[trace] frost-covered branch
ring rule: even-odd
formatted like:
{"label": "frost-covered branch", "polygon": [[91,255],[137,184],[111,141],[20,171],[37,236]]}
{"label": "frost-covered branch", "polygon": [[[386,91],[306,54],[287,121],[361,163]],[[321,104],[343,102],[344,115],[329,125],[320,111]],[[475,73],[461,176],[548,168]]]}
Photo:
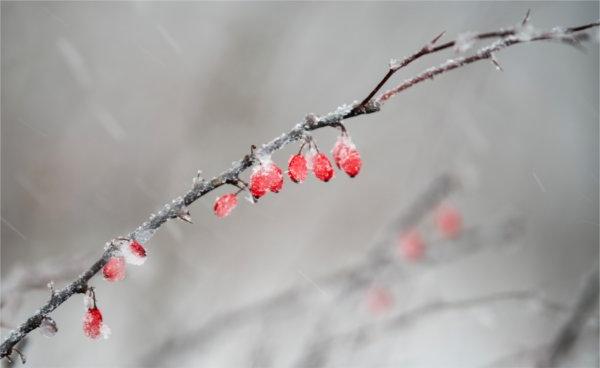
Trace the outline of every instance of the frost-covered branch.
{"label": "frost-covered branch", "polygon": [[[143,244],[150,239],[156,230],[169,219],[180,218],[189,220],[188,206],[208,193],[226,184],[237,185],[240,181],[240,175],[258,162],[257,157],[264,155],[268,156],[289,144],[304,139],[307,133],[324,127],[338,127],[343,120],[380,111],[382,104],[402,91],[435,76],[467,65],[480,60],[490,59],[495,62],[494,53],[515,44],[541,40],[554,40],[576,45],[585,38],[579,32],[598,26],[598,21],[581,26],[542,32],[523,27],[512,30],[502,30],[479,35],[477,39],[501,38],[494,43],[481,49],[471,56],[450,60],[436,67],[427,70],[413,78],[406,81],[373,99],[373,97],[390,77],[384,79],[378,86],[362,103],[341,106],[332,112],[321,116],[310,115],[303,121],[286,133],[265,144],[253,153],[245,156],[240,160],[233,163],[231,167],[210,180],[197,177],[192,186],[184,195],[167,204],[156,215],[152,215],[149,220],[123,238],[135,240]],[[83,293],[87,290],[89,280],[102,269],[113,255],[119,251],[118,243],[115,240],[108,242],[102,255],[92,266],[69,284],[52,294],[51,298],[16,329],[12,331],[0,346],[0,358],[6,357],[12,353],[13,347],[29,333],[39,327],[45,318],[74,294]],[[422,55],[448,48],[462,42],[458,40],[435,47],[405,62],[406,65]]]}

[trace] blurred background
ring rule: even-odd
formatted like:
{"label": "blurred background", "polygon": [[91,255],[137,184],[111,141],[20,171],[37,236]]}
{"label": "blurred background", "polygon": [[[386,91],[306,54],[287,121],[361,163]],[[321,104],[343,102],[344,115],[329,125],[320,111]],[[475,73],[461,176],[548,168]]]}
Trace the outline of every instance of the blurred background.
{"label": "blurred background", "polygon": [[[217,219],[211,211],[214,199],[230,187],[211,193],[191,206],[194,225],[170,220],[147,245],[149,258],[143,267],[129,266],[126,280],[113,285],[94,277],[100,309],[113,332],[109,340],[89,341],[80,330],[84,307],[78,295],[52,313],[60,332],[50,340],[33,331],[24,349],[31,366],[376,367],[450,367],[529,366],[546,353],[574,311],[586,277],[598,265],[598,156],[599,66],[597,30],[585,53],[558,43],[519,44],[496,55],[505,71],[499,72],[488,62],[476,63],[411,88],[389,102],[380,113],[349,120],[346,125],[363,158],[363,171],[353,180],[340,172],[327,184],[311,179],[299,186],[286,180],[282,193],[268,195],[255,205],[243,200],[227,219]],[[2,2],[1,215],[2,337],[47,300],[48,273],[59,288],[90,265],[112,237],[130,232],[165,203],[187,191],[197,170],[211,178],[248,152],[250,145],[267,142],[301,121],[307,113],[321,114],[364,97],[383,75],[390,59],[409,55],[445,29],[447,41],[466,31],[494,30],[519,23],[530,8],[534,27],[582,25],[599,19],[598,2],[256,3],[135,2]],[[599,365],[597,308],[580,325],[575,346],[559,361],[561,366],[590,367]],[[389,86],[457,54],[451,50],[422,59],[394,76]],[[458,212],[461,231],[449,237],[435,225],[440,205]],[[418,230],[425,253],[412,257],[402,250],[405,232]],[[319,146],[328,152],[339,133],[332,128],[314,132]],[[283,167],[298,145],[291,145],[272,157]],[[31,291],[26,276],[43,285]]]}

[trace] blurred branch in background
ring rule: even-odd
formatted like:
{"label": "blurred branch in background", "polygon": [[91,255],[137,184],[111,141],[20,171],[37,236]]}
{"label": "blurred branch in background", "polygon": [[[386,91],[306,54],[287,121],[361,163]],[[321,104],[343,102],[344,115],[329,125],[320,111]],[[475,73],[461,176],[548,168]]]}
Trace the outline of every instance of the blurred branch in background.
{"label": "blurred branch in background", "polygon": [[[528,25],[527,16],[524,22],[507,33],[503,31],[479,34],[475,39],[494,38],[500,38],[496,42],[475,52],[472,56],[456,58],[429,69],[387,91],[374,99],[372,98],[394,72],[418,57],[460,44],[458,40],[441,46],[436,49],[434,45],[442,35],[436,37],[431,43],[402,64],[391,63],[390,71],[362,103],[341,106],[331,113],[318,117],[310,114],[304,123],[298,124],[289,132],[264,145],[257,151],[258,155],[269,155],[289,144],[304,139],[309,132],[326,127],[337,127],[346,119],[379,111],[383,103],[399,93],[419,83],[432,79],[436,76],[481,60],[491,60],[499,68],[495,53],[512,45],[535,41],[556,41],[576,46],[587,37],[579,32],[598,26],[598,22],[570,28],[555,28],[550,31],[540,31]],[[256,155],[251,154],[233,163],[232,167],[208,181],[199,177],[195,180],[191,189],[183,196],[176,199],[168,204],[125,238],[144,242],[150,239],[156,230],[169,219],[184,218],[189,214],[188,206],[208,193],[226,184],[238,185],[242,173],[257,163]],[[103,254],[93,265],[76,279],[52,295],[49,301],[40,308],[6,338],[0,346],[0,357],[6,357],[12,353],[14,346],[30,332],[39,327],[43,320],[70,297],[87,289],[89,280],[102,269],[111,257],[119,251],[115,241],[110,241]],[[391,263],[388,258],[375,252],[376,257],[368,257],[368,263],[361,268],[342,275],[339,288],[344,299],[347,292],[351,297],[356,289],[371,282],[377,273],[389,269],[385,265]],[[468,50],[465,40],[460,40],[461,51]],[[487,244],[486,239],[478,239],[477,244]],[[451,255],[446,260],[454,259]]]}
{"label": "blurred branch in background", "polygon": [[598,264],[594,268],[587,273],[582,286],[575,298],[575,302],[569,307],[561,307],[566,315],[562,324],[560,324],[554,337],[550,342],[544,342],[537,347],[525,349],[501,358],[488,365],[488,367],[527,366],[533,366],[541,368],[549,368],[563,366],[568,361],[569,355],[573,348],[577,340],[586,328],[588,323],[592,321],[597,334],[599,318],[597,312],[599,293],[599,275]]}
{"label": "blurred branch in background", "polygon": [[[296,332],[286,348],[297,349],[298,359],[295,365],[317,367],[326,364],[328,351],[335,345],[343,345],[350,340],[371,337],[381,328],[400,328],[410,320],[428,316],[439,311],[462,309],[502,301],[538,301],[541,306],[552,311],[562,311],[561,305],[544,299],[542,295],[533,291],[509,291],[459,300],[437,300],[405,310],[401,309],[375,324],[370,317],[364,324],[354,329],[339,331],[334,321],[342,316],[351,321],[356,321],[364,304],[375,315],[391,313],[393,299],[401,297],[392,293],[393,288],[427,271],[485,250],[501,250],[524,233],[523,219],[517,216],[504,214],[492,224],[475,226],[462,230],[459,237],[447,241],[439,239],[429,242],[423,256],[418,258],[406,257],[401,248],[403,235],[413,231],[443,204],[460,186],[460,179],[454,174],[443,174],[433,180],[430,184],[407,208],[384,225],[380,235],[372,242],[370,254],[361,263],[343,270],[313,280],[301,273],[308,282],[302,286],[296,286],[271,297],[259,303],[218,315],[210,319],[197,328],[176,330],[159,345],[148,350],[139,361],[141,366],[160,366],[189,351],[208,350],[215,339],[225,338],[244,330],[249,325],[258,324],[261,330],[269,330],[283,326]],[[259,352],[260,358],[249,356],[249,361],[259,359],[258,366],[270,366],[277,349],[267,349],[268,341],[253,339],[251,356]],[[303,342],[298,343],[296,334],[303,336]]]}

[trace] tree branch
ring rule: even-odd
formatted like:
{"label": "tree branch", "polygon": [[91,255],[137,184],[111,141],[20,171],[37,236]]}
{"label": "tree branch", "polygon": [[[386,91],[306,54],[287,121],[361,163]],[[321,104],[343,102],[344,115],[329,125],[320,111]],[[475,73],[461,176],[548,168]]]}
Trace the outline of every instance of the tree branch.
{"label": "tree branch", "polygon": [[[344,119],[380,111],[381,104],[402,91],[435,76],[478,61],[491,58],[494,52],[518,43],[542,40],[552,40],[566,42],[576,46],[583,38],[575,37],[575,33],[599,26],[599,22],[565,29],[556,29],[551,31],[536,33],[535,38],[516,33],[510,34],[502,30],[479,35],[480,38],[503,37],[491,45],[481,49],[472,56],[450,60],[436,67],[427,70],[417,76],[402,83],[373,100],[364,104],[344,105],[337,108],[334,112],[299,123],[293,129],[262,146],[256,153],[269,155],[289,144],[302,139],[305,133],[322,128],[338,126]],[[177,218],[187,211],[187,207],[203,196],[225,184],[236,182],[239,176],[256,162],[256,155],[247,155],[239,161],[235,162],[230,168],[208,181],[199,178],[195,180],[191,189],[182,197],[177,198],[128,235],[127,238],[136,239],[142,243],[150,239],[156,230],[169,219]],[[117,249],[113,242],[109,242],[100,258],[88,269],[73,281],[58,291],[43,305],[5,339],[0,346],[0,359],[12,354],[13,347],[29,333],[39,327],[43,317],[51,313],[74,294],[84,292],[90,279],[98,273]],[[423,55],[450,47],[457,42],[453,41],[431,49]],[[375,94],[384,84],[388,77],[375,89]]]}

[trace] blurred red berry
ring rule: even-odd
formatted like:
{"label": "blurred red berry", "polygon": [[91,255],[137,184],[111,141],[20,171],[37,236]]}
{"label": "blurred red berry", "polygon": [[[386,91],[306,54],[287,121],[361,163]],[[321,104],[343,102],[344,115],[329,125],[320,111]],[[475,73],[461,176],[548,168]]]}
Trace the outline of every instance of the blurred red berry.
{"label": "blurred red berry", "polygon": [[459,236],[462,230],[462,217],[459,211],[455,208],[449,205],[443,205],[436,211],[435,218],[436,226],[441,235],[446,238],[450,239],[455,238]]}
{"label": "blurred red berry", "polygon": [[88,309],[84,316],[83,323],[83,328],[84,334],[88,337],[92,339],[96,339],[101,336],[102,332],[103,322],[103,318],[101,313],[99,309],[94,307]]}
{"label": "blurred red berry", "polygon": [[217,217],[222,218],[228,216],[231,212],[237,205],[238,201],[237,200],[237,196],[234,194],[228,194],[221,196],[216,199],[214,205],[214,212]]}
{"label": "blurred red berry", "polygon": [[425,251],[425,245],[421,236],[418,230],[414,229],[400,236],[400,252],[403,257],[410,261],[417,261],[423,258]]}
{"label": "blurred red berry", "polygon": [[312,164],[314,176],[327,183],[334,175],[334,171],[332,167],[331,162],[325,154],[319,152],[314,156]]}
{"label": "blurred red berry", "polygon": [[111,282],[120,281],[124,279],[126,274],[125,267],[125,260],[123,256],[112,256],[108,261],[103,268],[103,275],[106,280]]}
{"label": "blurred red berry", "polygon": [[291,180],[296,183],[300,183],[306,180],[308,171],[307,162],[304,156],[300,154],[296,154],[298,155],[293,155],[290,159],[288,163],[288,174]]}
{"label": "blurred red berry", "polygon": [[373,287],[368,291],[367,300],[368,308],[371,313],[379,315],[390,310],[394,303],[392,294],[385,288],[381,287]]}

